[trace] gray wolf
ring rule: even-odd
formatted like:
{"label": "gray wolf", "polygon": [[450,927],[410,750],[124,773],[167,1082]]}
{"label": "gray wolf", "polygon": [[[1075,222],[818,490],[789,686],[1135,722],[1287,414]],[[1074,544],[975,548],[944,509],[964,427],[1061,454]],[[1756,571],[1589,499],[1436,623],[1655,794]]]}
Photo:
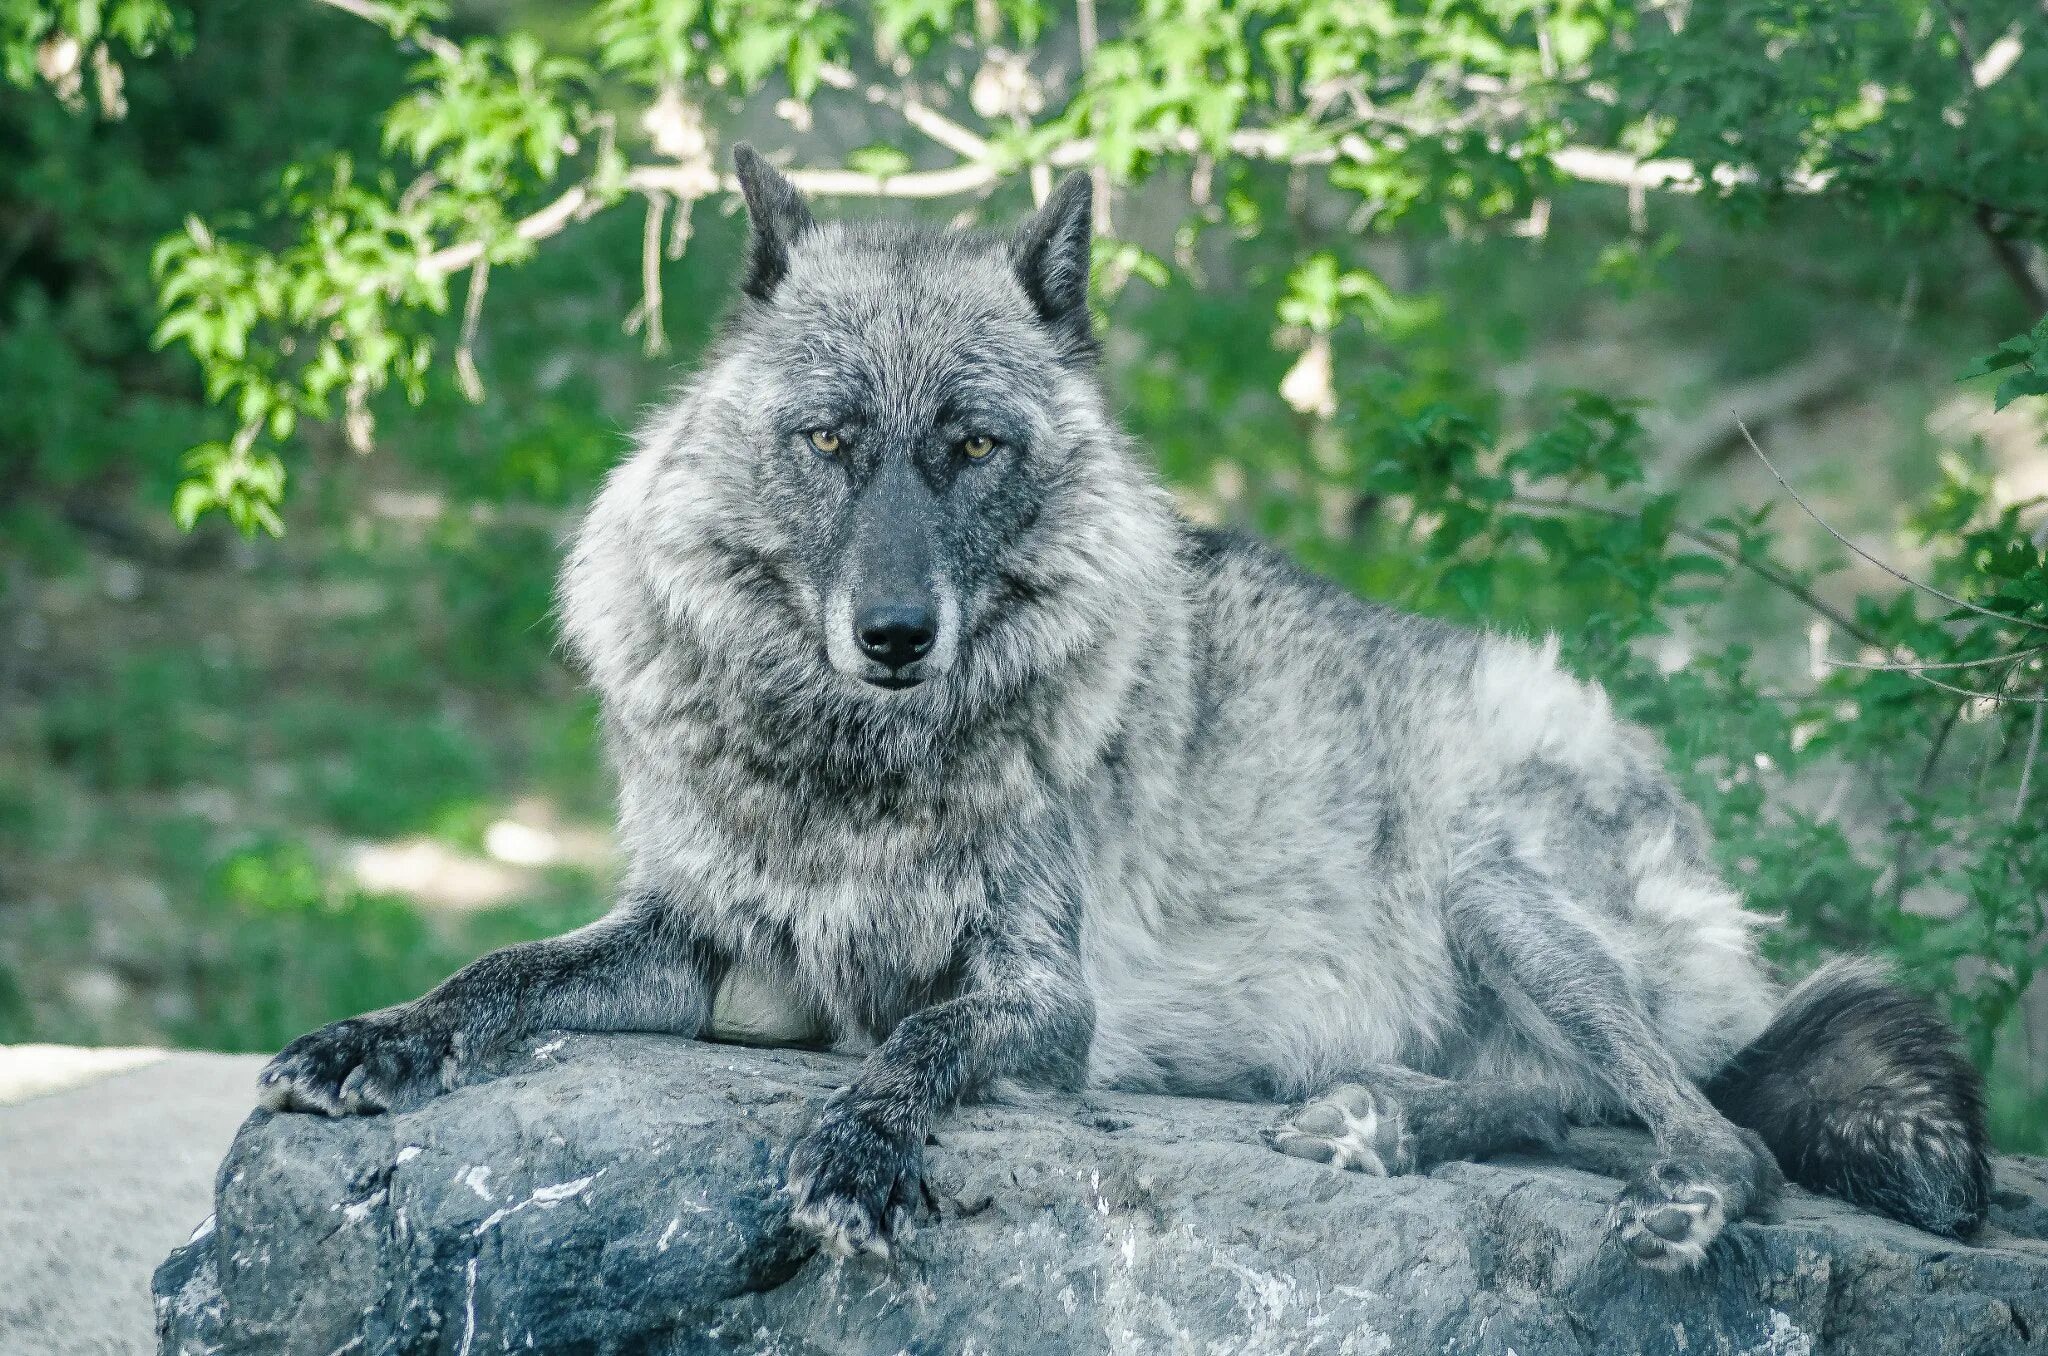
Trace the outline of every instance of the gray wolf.
{"label": "gray wolf", "polygon": [[886,1252],[914,1195],[927,1131],[961,1097],[1000,1086],[1099,1087],[1301,1103],[1270,1134],[1279,1152],[1381,1175],[1557,1140],[1569,1121],[1640,1121],[1657,1141],[1656,1162],[1620,1192],[1610,1223],[1618,1247],[1653,1269],[1696,1265],[1726,1224],[1765,1209],[1785,1176],[1939,1233],[1962,1235],[1985,1215],[1988,1173],[1979,1083],[1942,1023],[1868,964],[1838,963],[1781,995],[1757,956],[1757,922],[1715,872],[1702,822],[1667,781],[1656,746],[1543,647],[1404,614],[1349,595],[1253,541],[1187,527],[1108,411],[1087,304],[1091,227],[1087,184],[1072,178],[1014,235],[818,221],[792,185],[744,147],[735,156],[753,232],[735,313],[699,373],[650,421],[589,512],[561,579],[565,637],[600,693],[627,869],[616,910],[582,931],[489,954],[418,1000],[319,1029],[288,1046],[262,1076],[270,1106],[344,1116],[399,1108],[456,1084],[487,1045],[547,1028],[701,1033],[718,983],[739,965],[772,976],[841,1046],[869,1053],[786,1162],[792,1217],[836,1253]]}

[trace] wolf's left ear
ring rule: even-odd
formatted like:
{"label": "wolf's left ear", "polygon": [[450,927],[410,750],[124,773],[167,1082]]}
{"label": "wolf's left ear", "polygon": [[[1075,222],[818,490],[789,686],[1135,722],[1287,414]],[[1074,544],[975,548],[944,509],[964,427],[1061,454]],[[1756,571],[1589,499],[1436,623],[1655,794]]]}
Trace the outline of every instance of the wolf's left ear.
{"label": "wolf's left ear", "polygon": [[733,147],[733,164],[749,213],[751,231],[741,282],[742,291],[757,300],[766,301],[786,273],[790,247],[797,238],[816,224],[805,200],[797,188],[744,142]]}
{"label": "wolf's left ear", "polygon": [[1019,280],[1043,322],[1057,333],[1092,349],[1093,341],[1087,302],[1092,242],[1092,185],[1085,171],[1071,173],[1054,191],[1041,209],[1020,229],[1012,245],[1012,263]]}

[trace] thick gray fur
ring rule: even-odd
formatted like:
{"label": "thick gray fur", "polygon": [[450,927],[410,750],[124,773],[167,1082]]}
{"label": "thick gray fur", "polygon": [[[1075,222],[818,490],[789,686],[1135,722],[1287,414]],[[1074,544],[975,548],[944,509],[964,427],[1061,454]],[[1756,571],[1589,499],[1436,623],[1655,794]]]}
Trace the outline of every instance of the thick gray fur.
{"label": "thick gray fur", "polygon": [[[886,1252],[934,1120],[961,1097],[1004,1081],[1310,1102],[1270,1136],[1283,1151],[1377,1173],[1554,1140],[1565,1119],[1644,1121],[1662,1158],[1621,1194],[1611,1223],[1622,1248],[1654,1268],[1696,1264],[1724,1224],[1769,1204],[1786,1150],[1723,1118],[1701,1085],[1727,1105],[1768,1076],[1798,1099],[1801,1069],[1820,1060],[1886,1110],[1885,1135],[1841,1135],[1840,1177],[1882,1171],[1912,1189],[1865,1203],[1952,1232],[1982,1216],[1982,1128],[1967,1067],[1937,1033],[1899,1057],[1839,1043],[1823,1020],[1736,1066],[1780,1001],[1754,949],[1757,923],[1714,871],[1700,820],[1666,780],[1657,747],[1542,647],[1399,613],[1349,595],[1256,543],[1188,528],[1109,414],[1086,312],[1089,191],[1076,176],[1013,238],[886,224],[817,223],[789,184],[745,149],[735,157],[757,226],[737,312],[700,373],[653,419],[591,509],[562,578],[565,633],[600,694],[620,791],[625,902],[592,928],[488,956],[418,1001],[316,1031],[285,1050],[264,1077],[270,1104],[342,1115],[401,1106],[459,1081],[485,1045],[547,1027],[701,1033],[718,980],[734,964],[773,976],[841,1045],[873,1052],[788,1161],[794,1217],[837,1252]],[[900,668],[876,660],[861,621],[882,607],[929,620],[929,650]]]}

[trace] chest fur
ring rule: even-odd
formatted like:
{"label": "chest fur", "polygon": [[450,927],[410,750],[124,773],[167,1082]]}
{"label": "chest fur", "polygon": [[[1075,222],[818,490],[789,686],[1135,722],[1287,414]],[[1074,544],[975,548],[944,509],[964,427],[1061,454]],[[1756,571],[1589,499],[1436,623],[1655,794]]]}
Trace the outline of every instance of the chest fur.
{"label": "chest fur", "polygon": [[1109,715],[1089,703],[1090,720],[1075,719],[1055,686],[1032,691],[985,719],[947,724],[903,709],[882,720],[866,707],[849,712],[763,688],[751,673],[713,670],[700,656],[678,647],[655,657],[635,683],[607,691],[608,726],[621,779],[621,841],[636,879],[661,887],[723,953],[787,984],[842,1036],[883,1036],[904,1014],[954,990],[967,941],[1017,907],[1015,881],[1043,877],[1048,822],[1071,822],[1093,776]]}
{"label": "chest fur", "polygon": [[1029,795],[1008,795],[954,766],[950,775],[855,781],[754,756],[754,746],[693,722],[656,745],[645,739],[624,766],[621,836],[636,879],[658,885],[724,955],[786,986],[841,1039],[880,1039],[906,1014],[954,989],[964,942],[988,921],[1019,822],[1028,822]]}
{"label": "chest fur", "polygon": [[988,910],[989,899],[979,872],[921,869],[797,882],[779,874],[743,869],[714,874],[706,881],[700,923],[730,956],[759,972],[779,977],[841,1039],[881,1040],[906,1014],[952,993],[957,987],[962,944]]}

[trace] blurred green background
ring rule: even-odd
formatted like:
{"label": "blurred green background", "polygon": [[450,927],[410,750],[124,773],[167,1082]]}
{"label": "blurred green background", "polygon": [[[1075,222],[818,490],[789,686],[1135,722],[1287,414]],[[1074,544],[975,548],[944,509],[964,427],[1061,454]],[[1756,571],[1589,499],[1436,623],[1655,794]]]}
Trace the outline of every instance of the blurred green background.
{"label": "blurred green background", "polygon": [[[0,87],[0,1040],[265,1050],[327,1020],[414,996],[482,949],[585,922],[607,904],[609,794],[588,697],[558,658],[549,597],[561,541],[643,410],[688,366],[727,304],[740,227],[722,196],[697,203],[687,254],[664,267],[665,355],[620,324],[642,299],[642,220],[611,212],[494,280],[475,348],[482,402],[437,377],[416,407],[386,391],[370,456],[324,425],[301,430],[279,538],[242,536],[214,517],[183,534],[168,514],[184,449],[224,434],[187,353],[150,346],[158,316],[149,253],[188,219],[247,220],[308,148],[378,160],[380,119],[418,60],[348,15],[316,5],[213,0],[193,7],[189,52],[125,65],[125,118],[82,116],[37,87]],[[1904,567],[1931,572],[1972,553],[1963,524],[2048,491],[2040,414],[1956,379],[1966,360],[2036,320],[1965,220],[1928,218],[1873,229],[1867,203],[1819,194],[1748,211],[1582,183],[1546,195],[1542,231],[1471,230],[1428,214],[1365,237],[1283,174],[1232,182],[1261,227],[1182,240],[1191,189],[1163,176],[1118,192],[1117,232],[1174,264],[1102,289],[1109,387],[1195,515],[1259,528],[1366,594],[1527,632],[1560,629],[1576,666],[1610,679],[1625,708],[1663,728],[1756,905],[1795,918],[1780,953],[1795,966],[1830,946],[1886,950],[1955,1004],[1993,1078],[1999,1137],[2011,1147],[2047,1147],[2048,1015],[2032,973],[2040,951],[2040,872],[1974,885],[1963,824],[1996,824],[2004,857],[2038,825],[2025,712],[1990,715],[1906,681],[1849,690],[1811,664],[1811,610],[1752,572],[1674,573],[1662,512],[1745,541],[1742,515],[1783,497],[1731,423],[1737,409],[1831,524]],[[1428,485],[1492,483],[1500,451],[1562,430],[1574,488],[1636,492],[1610,512],[1566,516],[1560,538],[1490,519],[1451,541],[1443,524],[1486,500],[1444,499]],[[1274,319],[1316,286],[1301,262],[1326,241],[1390,289],[1375,325],[1327,328],[1335,413],[1303,412],[1280,393],[1307,340]],[[1780,515],[1768,549],[1844,609],[1896,587],[1796,514]],[[460,7],[464,32],[566,24],[572,5]],[[1874,605],[1863,620],[1887,640],[1927,636],[1928,620]],[[1002,221],[1030,205],[1015,182],[985,204]],[[755,108],[747,133],[770,148],[780,125]],[[1605,478],[1586,470],[1611,454],[1641,471]],[[460,328],[459,309],[430,322],[444,348]],[[846,212],[959,210],[855,203]]]}

